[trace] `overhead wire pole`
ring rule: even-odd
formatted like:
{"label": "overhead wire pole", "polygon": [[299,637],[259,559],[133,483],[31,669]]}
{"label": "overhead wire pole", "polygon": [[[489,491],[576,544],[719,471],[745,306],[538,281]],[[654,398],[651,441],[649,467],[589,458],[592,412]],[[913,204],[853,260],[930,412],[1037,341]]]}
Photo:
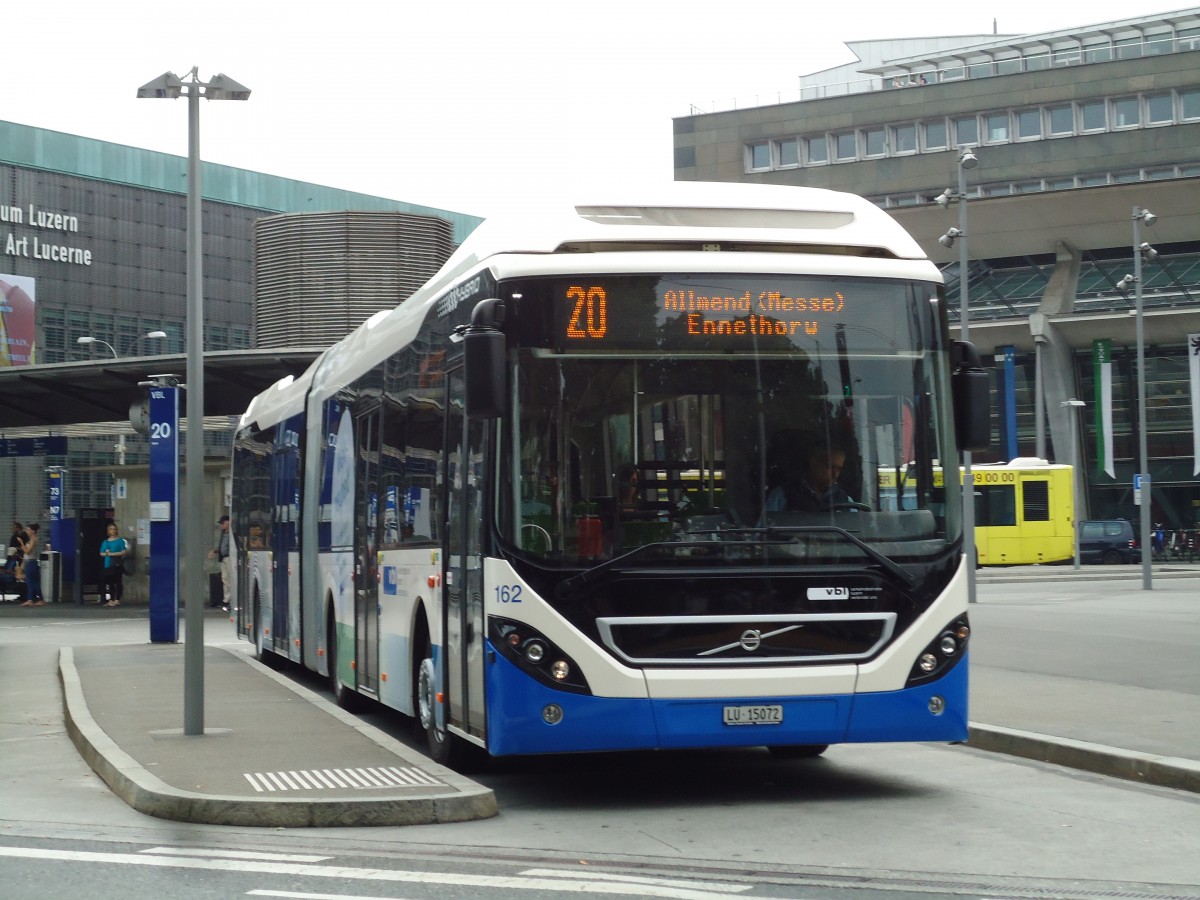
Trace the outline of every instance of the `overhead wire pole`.
{"label": "overhead wire pole", "polygon": [[[965,171],[976,166],[979,162],[970,147],[961,149],[958,159],[957,201],[959,205],[959,227],[951,229],[938,240],[943,246],[952,247],[957,240],[959,244],[960,337],[963,342],[969,341],[969,294],[968,221]],[[963,525],[964,551],[968,566],[968,602],[976,603],[976,565],[974,493],[971,452],[965,449],[962,453]],[[951,191],[947,189],[936,201],[944,208],[949,204]]]}
{"label": "overhead wire pole", "polygon": [[[199,102],[202,88],[207,99],[247,100],[251,91],[220,73],[208,83],[200,81],[197,67],[193,67],[188,83],[169,72],[138,90],[139,98],[176,98],[186,91],[188,103],[187,241],[187,317],[185,343],[186,355],[186,416],[188,424],[185,448],[186,484],[184,507],[192,518],[185,530],[185,574],[183,595],[185,607],[184,698],[184,734],[204,735],[203,612],[204,581],[203,562],[205,555],[202,525],[204,471],[203,467],[204,373],[203,342],[204,316],[202,286],[202,216],[201,165],[199,149]],[[178,509],[173,514],[180,519]]]}
{"label": "overhead wire pole", "polygon": [[1148,466],[1148,424],[1146,416],[1146,380],[1143,315],[1142,261],[1143,254],[1154,249],[1141,242],[1140,226],[1143,221],[1149,226],[1156,221],[1156,216],[1148,210],[1134,205],[1132,213],[1133,231],[1133,253],[1136,324],[1137,373],[1139,449],[1140,500],[1140,538],[1143,590],[1152,590],[1151,496],[1152,482]]}

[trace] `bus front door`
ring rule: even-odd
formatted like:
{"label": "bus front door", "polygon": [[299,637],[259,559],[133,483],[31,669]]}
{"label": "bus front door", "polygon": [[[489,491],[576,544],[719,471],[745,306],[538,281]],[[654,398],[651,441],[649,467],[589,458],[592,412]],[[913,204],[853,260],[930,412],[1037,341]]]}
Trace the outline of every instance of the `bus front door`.
{"label": "bus front door", "polygon": [[443,613],[444,656],[443,683],[448,703],[446,724],[461,734],[486,743],[486,726],[483,691],[484,637],[483,618],[482,507],[486,430],[484,421],[467,419],[463,414],[464,381],[462,368],[448,374],[449,401],[447,405],[446,472],[448,526],[446,530],[446,568]]}

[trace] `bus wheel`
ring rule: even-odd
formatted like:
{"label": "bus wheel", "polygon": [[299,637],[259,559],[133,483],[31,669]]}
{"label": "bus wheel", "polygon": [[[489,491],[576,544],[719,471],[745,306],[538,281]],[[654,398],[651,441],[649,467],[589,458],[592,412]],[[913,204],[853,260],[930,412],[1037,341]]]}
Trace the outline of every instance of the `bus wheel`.
{"label": "bus wheel", "polygon": [[350,688],[342,683],[338,674],[337,641],[336,625],[331,612],[328,620],[326,646],[326,652],[330,686],[336,704],[341,708],[348,711],[355,711],[358,707],[359,695]]}
{"label": "bus wheel", "polygon": [[425,731],[428,754],[433,761],[450,768],[464,771],[472,767],[475,755],[470,752],[475,749],[454,735],[437,726],[436,672],[430,641],[426,638],[418,670],[417,687],[417,709],[420,726]]}
{"label": "bus wheel", "polygon": [[266,645],[263,630],[261,603],[260,595],[256,589],[253,603],[252,620],[252,626],[254,630],[255,657],[261,662],[265,662],[269,654]]}
{"label": "bus wheel", "polygon": [[817,744],[813,745],[770,746],[767,748],[771,755],[783,759],[804,759],[820,757],[828,748],[828,744]]}

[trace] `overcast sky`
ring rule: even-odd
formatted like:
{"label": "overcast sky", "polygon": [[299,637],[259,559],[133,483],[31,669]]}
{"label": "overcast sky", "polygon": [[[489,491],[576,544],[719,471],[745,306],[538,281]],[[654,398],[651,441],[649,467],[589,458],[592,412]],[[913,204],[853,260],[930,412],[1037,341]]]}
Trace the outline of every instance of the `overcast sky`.
{"label": "overcast sky", "polygon": [[1071,27],[1182,8],[1182,4],[1152,2],[1147,11],[1113,0],[1083,4],[1020,0],[930,2],[861,0],[851,3],[757,3],[746,0],[607,0],[597,3],[538,0],[459,0],[455,2],[256,0],[207,4],[104,0],[58,0],[49,4],[7,0],[0,15],[6,45],[0,75],[0,119],[180,155],[187,154],[187,101],[136,101],[136,88],[170,69],[182,77],[195,65],[204,81],[221,71],[253,90],[249,102],[201,104],[201,153],[209,161],[482,216],[558,186],[665,180],[672,178],[671,118],[732,100],[796,89],[799,76],[851,61],[844,42],[869,39],[992,33],[1023,33]]}

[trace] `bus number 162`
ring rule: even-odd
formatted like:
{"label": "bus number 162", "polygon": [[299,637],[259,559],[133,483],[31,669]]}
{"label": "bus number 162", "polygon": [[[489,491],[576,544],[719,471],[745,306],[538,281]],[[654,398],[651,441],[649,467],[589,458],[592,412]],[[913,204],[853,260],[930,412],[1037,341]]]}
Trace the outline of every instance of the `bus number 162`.
{"label": "bus number 162", "polygon": [[567,299],[576,301],[567,329],[567,337],[574,339],[599,339],[605,337],[607,329],[607,296],[604,288],[597,286],[584,287],[571,285],[566,292]]}

